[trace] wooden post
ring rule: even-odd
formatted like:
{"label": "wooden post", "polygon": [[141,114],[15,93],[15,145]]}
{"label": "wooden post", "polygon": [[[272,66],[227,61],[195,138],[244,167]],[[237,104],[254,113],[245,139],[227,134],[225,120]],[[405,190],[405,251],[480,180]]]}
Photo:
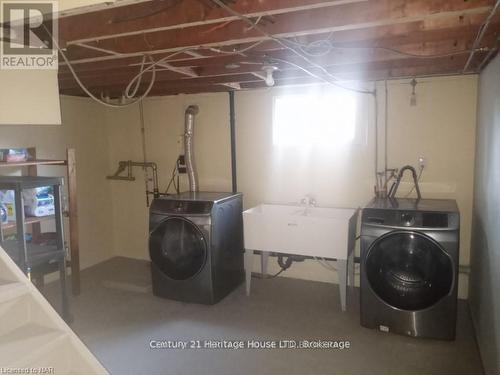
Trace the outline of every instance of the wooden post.
{"label": "wooden post", "polygon": [[69,220],[70,230],[70,236],[69,240],[70,244],[71,270],[71,282],[73,295],[79,295],[81,291],[80,280],[79,244],[78,227],[77,196],[76,164],[76,157],[75,149],[68,149],[67,152],[68,187]]}

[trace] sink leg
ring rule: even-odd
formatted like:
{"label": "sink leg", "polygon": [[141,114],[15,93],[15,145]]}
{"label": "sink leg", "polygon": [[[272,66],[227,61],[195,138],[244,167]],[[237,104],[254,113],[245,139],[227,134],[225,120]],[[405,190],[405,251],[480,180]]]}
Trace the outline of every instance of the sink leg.
{"label": "sink leg", "polygon": [[251,279],[253,260],[253,252],[254,251],[246,249],[248,250],[245,250],[244,261],[246,289],[246,295],[248,296],[250,295],[251,283]]}
{"label": "sink leg", "polygon": [[340,297],[341,303],[341,307],[342,311],[346,311],[346,305],[347,283],[347,260],[337,260],[337,270],[339,282]]}
{"label": "sink leg", "polygon": [[267,276],[269,253],[267,252],[262,251],[261,254],[261,268],[262,278],[266,278]]}
{"label": "sink leg", "polygon": [[355,258],[354,249],[353,249],[350,254],[348,260],[348,285],[350,285],[352,287],[356,286],[355,285]]}

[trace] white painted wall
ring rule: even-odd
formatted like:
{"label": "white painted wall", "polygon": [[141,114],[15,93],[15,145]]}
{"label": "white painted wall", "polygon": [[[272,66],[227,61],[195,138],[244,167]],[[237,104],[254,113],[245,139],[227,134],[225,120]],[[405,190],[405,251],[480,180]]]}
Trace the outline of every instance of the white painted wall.
{"label": "white painted wall", "polygon": [[[358,130],[366,135],[366,141],[337,147],[329,151],[277,150],[272,143],[272,97],[280,93],[303,92],[303,88],[271,89],[236,93],[238,187],[244,194],[245,208],[262,202],[275,201],[285,202],[298,201],[304,194],[313,193],[320,205],[361,207],[373,196],[374,172],[374,105],[371,97],[359,97],[357,122]],[[405,164],[417,165],[417,158],[422,155],[428,159],[428,166],[422,178],[422,191],[426,198],[456,198],[462,213],[461,262],[468,265],[472,198],[477,76],[424,79],[417,87],[418,107],[410,107],[409,97],[411,89],[407,81],[390,81],[389,86],[389,138],[388,151],[390,167],[400,167]],[[199,104],[200,110],[196,124],[196,156],[202,190],[231,190],[228,98],[227,94],[209,94],[204,95],[185,95],[148,99],[144,103],[148,152],[148,159],[159,164],[161,185],[165,187],[178,154],[182,152],[180,137],[183,132],[184,110],[190,104]],[[147,259],[147,213],[144,196],[144,184],[141,171],[137,170],[137,181],[133,183],[110,181],[113,202],[114,254]],[[138,107],[122,110],[107,110],[107,124],[110,156],[109,173],[113,172],[119,160],[142,159]],[[286,276],[325,281],[336,281],[335,275],[311,261],[298,264],[284,274]],[[467,297],[467,278],[461,275],[460,296]],[[380,105],[380,126],[383,130],[383,99]],[[402,184],[401,191],[408,188],[408,184]],[[273,265],[269,268],[271,272],[278,269]],[[383,85],[378,83],[378,88],[383,91]]]}
{"label": "white painted wall", "polygon": [[500,59],[498,55],[495,60],[481,73],[479,84],[479,98],[475,181],[473,233],[472,240],[472,262],[470,293],[470,302],[471,310],[486,375],[500,375],[500,222],[499,218],[500,204],[499,192],[500,188]]}
{"label": "white painted wall", "polygon": [[[231,184],[228,113],[227,94],[210,94],[193,96],[176,96],[148,99],[144,104],[147,150],[147,158],[158,163],[160,186],[165,189],[170,177],[176,158],[183,151],[182,140],[184,121],[184,110],[189,104],[196,103],[202,108],[196,119],[195,143],[200,184],[205,190],[230,190]],[[112,194],[113,205],[114,253],[118,255],[144,259],[149,259],[147,248],[148,228],[148,210],[146,206],[144,176],[142,170],[139,168],[134,170],[136,182],[108,181]],[[109,141],[109,159],[108,171],[111,175],[116,170],[119,160],[135,160],[139,161],[143,160],[138,106],[121,109],[107,109],[107,125]]]}
{"label": "white painted wall", "polygon": [[[85,268],[108,259],[112,253],[111,206],[110,188],[104,177],[107,173],[108,147],[106,128],[104,122],[104,112],[101,106],[87,99],[67,97],[61,97],[63,126],[0,126],[0,148],[9,147],[37,147],[38,158],[57,159],[62,159],[66,157],[66,149],[71,147],[76,148],[78,192],[77,199],[79,214],[80,248],[81,266]],[[62,175],[66,172],[64,167],[56,167],[40,166],[39,175]],[[12,170],[8,173],[17,173],[20,171]]]}
{"label": "white painted wall", "polygon": [[61,125],[61,115],[59,95],[59,88],[57,78],[57,70],[6,70],[0,69],[0,125]]}
{"label": "white painted wall", "polygon": [[[461,213],[460,254],[460,265],[470,265],[470,251],[474,173],[476,114],[477,92],[477,76],[468,76],[422,80],[417,87],[418,106],[414,107],[409,106],[409,87],[395,82],[390,85],[389,98],[390,112],[389,119],[388,156],[390,167],[412,164],[417,166],[418,156],[424,156],[428,163],[423,175],[420,186],[425,198],[449,198],[456,199]],[[460,275],[459,295],[463,297],[467,295],[468,285],[468,276]]]}

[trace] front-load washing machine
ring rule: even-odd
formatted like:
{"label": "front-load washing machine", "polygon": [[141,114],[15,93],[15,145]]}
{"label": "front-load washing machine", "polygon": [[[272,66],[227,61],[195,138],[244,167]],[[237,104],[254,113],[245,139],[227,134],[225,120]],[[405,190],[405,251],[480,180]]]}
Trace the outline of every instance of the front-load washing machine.
{"label": "front-load washing machine", "polygon": [[375,199],[365,207],[362,214],[361,235],[361,322],[363,326],[411,336],[452,340],[455,339],[459,253],[459,239],[460,217],[456,202],[452,200],[429,200],[389,199]]}
{"label": "front-load washing machine", "polygon": [[242,210],[242,195],[238,193],[187,192],[153,200],[150,210],[150,228],[149,249],[151,264],[153,293],[157,296],[180,301],[207,304],[213,304],[219,301],[241,284],[244,279],[244,259]]}

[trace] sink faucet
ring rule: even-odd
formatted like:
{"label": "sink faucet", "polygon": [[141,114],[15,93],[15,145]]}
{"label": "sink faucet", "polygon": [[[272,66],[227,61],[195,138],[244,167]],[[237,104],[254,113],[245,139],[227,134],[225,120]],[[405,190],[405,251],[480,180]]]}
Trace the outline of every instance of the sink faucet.
{"label": "sink faucet", "polygon": [[300,201],[301,205],[304,205],[308,207],[314,207],[316,206],[316,202],[315,198],[309,195],[307,195]]}

